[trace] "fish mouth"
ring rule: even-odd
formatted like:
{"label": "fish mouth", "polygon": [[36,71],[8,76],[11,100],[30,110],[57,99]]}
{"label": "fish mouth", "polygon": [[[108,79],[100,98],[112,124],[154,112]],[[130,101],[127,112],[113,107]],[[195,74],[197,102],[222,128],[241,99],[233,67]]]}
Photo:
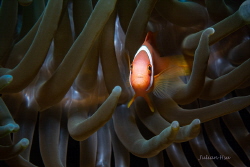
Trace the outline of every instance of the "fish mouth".
{"label": "fish mouth", "polygon": [[136,77],[137,78],[139,78],[142,79],[146,77],[142,74],[138,74]]}
{"label": "fish mouth", "polygon": [[134,89],[139,90],[146,90],[147,86],[148,87],[147,83],[145,79],[145,77],[144,77],[140,76],[142,77],[137,77],[133,80],[133,84],[132,85]]}

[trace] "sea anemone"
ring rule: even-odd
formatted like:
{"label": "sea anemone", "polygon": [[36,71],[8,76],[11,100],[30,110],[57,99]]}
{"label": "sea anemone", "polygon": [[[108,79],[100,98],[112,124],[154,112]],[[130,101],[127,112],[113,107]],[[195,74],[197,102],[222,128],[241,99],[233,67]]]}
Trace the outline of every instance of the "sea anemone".
{"label": "sea anemone", "polygon": [[[249,43],[250,1],[198,0],[187,1],[169,0],[36,0],[2,0],[0,11],[0,74],[0,89],[1,93],[0,106],[0,166],[20,167],[44,166],[48,167],[77,166],[158,166],[248,166],[250,157],[249,133],[250,77]],[[187,75],[178,77],[178,81],[170,85],[172,91],[167,91],[166,96],[160,98],[151,92],[150,96],[156,109],[152,112],[143,98],[137,98],[129,109],[126,105],[134,93],[128,82],[130,64],[135,54],[142,44],[148,31],[154,32],[156,36],[155,48],[162,57],[183,55],[190,71]]]}

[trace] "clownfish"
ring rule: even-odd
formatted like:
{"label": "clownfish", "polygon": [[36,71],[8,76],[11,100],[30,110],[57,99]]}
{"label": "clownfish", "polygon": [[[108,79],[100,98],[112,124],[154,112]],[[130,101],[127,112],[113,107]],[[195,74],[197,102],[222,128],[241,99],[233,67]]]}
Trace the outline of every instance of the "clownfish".
{"label": "clownfish", "polygon": [[154,112],[154,107],[149,95],[148,95],[151,91],[155,95],[160,98],[164,98],[172,94],[176,91],[174,88],[177,84],[181,84],[180,76],[188,75],[190,72],[188,63],[185,61],[184,56],[180,55],[160,57],[159,53],[155,47],[155,34],[151,32],[148,32],[144,42],[135,55],[131,65],[130,64],[130,69],[129,82],[135,93],[132,99],[128,102],[127,107],[129,108],[134,101],[136,97],[140,96],[145,99],[151,111]]}

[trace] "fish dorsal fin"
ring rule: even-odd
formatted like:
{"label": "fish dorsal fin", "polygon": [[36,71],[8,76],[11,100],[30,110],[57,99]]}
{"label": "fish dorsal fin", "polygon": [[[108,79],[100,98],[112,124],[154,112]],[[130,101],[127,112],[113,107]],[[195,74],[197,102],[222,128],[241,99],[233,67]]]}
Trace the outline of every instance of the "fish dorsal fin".
{"label": "fish dorsal fin", "polygon": [[180,78],[179,77],[183,75],[183,68],[173,65],[168,68],[164,70],[160,73],[155,76],[154,77],[154,85],[153,94],[159,98],[168,98],[172,96],[178,89],[183,84]]}

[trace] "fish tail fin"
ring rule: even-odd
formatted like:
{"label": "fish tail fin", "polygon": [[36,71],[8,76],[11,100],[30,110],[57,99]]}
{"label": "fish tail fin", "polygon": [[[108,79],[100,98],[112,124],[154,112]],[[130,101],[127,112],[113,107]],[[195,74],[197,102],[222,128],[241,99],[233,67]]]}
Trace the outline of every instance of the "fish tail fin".
{"label": "fish tail fin", "polygon": [[144,95],[144,98],[146,101],[151,111],[154,112],[155,110],[154,106],[151,99],[148,95],[148,93],[145,97]]}
{"label": "fish tail fin", "polygon": [[131,100],[127,103],[127,107],[130,108],[130,107],[134,101],[136,97],[136,95],[134,95]]}
{"label": "fish tail fin", "polygon": [[176,66],[181,67],[179,68],[183,70],[182,71],[179,75],[182,76],[186,76],[191,74],[191,71],[193,58],[191,56],[191,60],[188,56],[187,58],[183,55],[176,55],[172,57],[172,60],[173,64],[178,65]]}

